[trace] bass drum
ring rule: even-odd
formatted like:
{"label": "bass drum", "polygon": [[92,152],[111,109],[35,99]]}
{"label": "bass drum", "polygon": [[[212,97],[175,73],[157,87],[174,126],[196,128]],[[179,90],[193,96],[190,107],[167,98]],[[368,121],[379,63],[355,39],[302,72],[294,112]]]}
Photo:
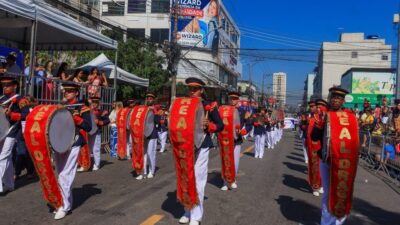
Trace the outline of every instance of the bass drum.
{"label": "bass drum", "polygon": [[153,110],[149,109],[145,118],[145,124],[144,133],[145,137],[149,137],[152,133],[154,129],[155,126],[154,121],[154,115]]}
{"label": "bass drum", "polygon": [[[234,138],[236,141],[239,137],[239,136],[236,131],[236,125],[238,125],[239,124],[240,126],[240,114],[238,110],[238,109],[235,108],[234,113],[234,117],[233,119],[235,132],[234,130]],[[242,128],[241,126],[240,130]]]}
{"label": "bass drum", "polygon": [[47,128],[48,126],[47,132],[48,140],[50,145],[54,151],[60,153],[64,153],[70,149],[75,141],[75,126],[73,118],[71,114],[68,110],[64,109],[58,109],[53,112],[49,118]]}
{"label": "bass drum", "polygon": [[97,119],[96,115],[94,114],[92,110],[90,111],[91,123],[92,128],[88,133],[89,135],[93,135],[97,133],[98,129],[98,127],[96,123],[96,119]]}
{"label": "bass drum", "polygon": [[3,141],[6,137],[8,134],[10,128],[10,124],[6,116],[5,117],[5,112],[4,108],[0,106],[0,141]]}
{"label": "bass drum", "polygon": [[133,109],[129,109],[129,111],[126,118],[127,118],[126,123],[126,128],[129,132],[130,128],[130,123],[132,115]]}

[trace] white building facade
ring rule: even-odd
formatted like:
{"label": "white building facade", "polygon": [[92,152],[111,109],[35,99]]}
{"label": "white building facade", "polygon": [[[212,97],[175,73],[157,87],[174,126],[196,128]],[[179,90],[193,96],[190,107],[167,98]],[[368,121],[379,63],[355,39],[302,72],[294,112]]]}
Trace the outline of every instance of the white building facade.
{"label": "white building facade", "polygon": [[341,80],[341,75],[351,68],[391,68],[391,63],[392,59],[391,57],[392,45],[386,45],[384,39],[380,39],[375,36],[369,36],[366,40],[363,33],[342,33],[339,42],[323,42],[322,46],[319,53],[318,66],[318,71],[314,81],[314,98],[320,98],[327,99],[328,95],[328,90],[334,85],[339,87]]}
{"label": "white building facade", "polygon": [[279,104],[281,108],[282,107],[286,105],[286,84],[287,86],[286,77],[286,73],[282,72],[277,72],[279,73],[273,73],[273,94],[277,101],[278,101],[278,106]]}
{"label": "white building facade", "polygon": [[307,77],[305,81],[304,92],[303,105],[306,106],[308,101],[310,101],[314,92],[314,80],[316,76],[316,73],[311,73],[307,75]]}

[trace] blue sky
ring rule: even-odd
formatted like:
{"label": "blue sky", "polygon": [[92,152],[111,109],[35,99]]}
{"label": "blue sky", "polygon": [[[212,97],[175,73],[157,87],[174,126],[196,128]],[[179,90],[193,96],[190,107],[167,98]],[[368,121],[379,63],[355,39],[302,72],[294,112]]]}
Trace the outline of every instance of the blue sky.
{"label": "blue sky", "polygon": [[[340,32],[363,32],[367,35],[373,34],[385,39],[388,44],[397,47],[397,40],[396,29],[393,23],[393,15],[399,11],[399,0],[301,0],[282,0],[278,1],[264,0],[222,0],[239,27],[251,32],[251,36],[263,39],[264,33],[275,35],[272,40],[281,43],[279,36],[290,38],[288,43],[293,46],[284,45],[242,36],[241,48],[278,48],[283,49],[296,48],[297,39],[307,41],[305,47],[318,49],[322,41],[338,41]],[[316,64],[312,63],[269,60],[257,63],[253,68],[253,79],[256,83],[261,84],[262,74],[282,71],[287,73],[289,97],[288,104],[296,103],[302,97],[304,84],[307,73],[311,72]],[[242,57],[243,67],[243,79],[248,79],[248,64],[249,58]],[[267,85],[272,83],[272,79],[267,77]],[[306,58],[316,61],[316,57]],[[304,45],[299,48],[305,49]],[[259,32],[254,35],[254,31]]]}

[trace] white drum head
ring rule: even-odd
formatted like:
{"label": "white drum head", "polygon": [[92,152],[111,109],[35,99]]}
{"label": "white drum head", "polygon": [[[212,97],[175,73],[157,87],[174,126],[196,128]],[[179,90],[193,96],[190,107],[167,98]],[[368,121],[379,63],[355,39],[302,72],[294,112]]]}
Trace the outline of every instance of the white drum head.
{"label": "white drum head", "polygon": [[234,116],[233,121],[234,119],[233,123],[234,121],[234,139],[236,140],[238,139],[238,135],[236,131],[236,125],[238,125],[239,124],[240,126],[240,114],[238,110],[238,109],[235,108],[234,112]]}
{"label": "white drum head", "polygon": [[9,127],[10,129],[10,124],[8,120],[5,115],[5,111],[3,107],[0,107],[0,141],[2,141],[8,135]]}
{"label": "white drum head", "polygon": [[201,146],[203,142],[205,137],[204,132],[203,125],[204,111],[203,107],[202,106],[200,102],[197,107],[195,120],[195,124],[194,137],[195,147],[199,149]]}
{"label": "white drum head", "polygon": [[48,134],[49,142],[51,146],[54,151],[60,153],[64,153],[69,150],[72,146],[74,142],[75,136],[75,126],[73,118],[69,110],[61,109],[56,111],[50,119],[49,123]]}
{"label": "white drum head", "polygon": [[88,133],[89,135],[93,135],[97,133],[98,129],[98,127],[95,120],[97,119],[94,113],[93,112],[93,111],[90,112],[91,120],[92,128]]}
{"label": "white drum head", "polygon": [[154,129],[154,114],[152,110],[150,109],[149,109],[146,116],[145,121],[145,126],[144,133],[145,137],[149,137],[152,133]]}

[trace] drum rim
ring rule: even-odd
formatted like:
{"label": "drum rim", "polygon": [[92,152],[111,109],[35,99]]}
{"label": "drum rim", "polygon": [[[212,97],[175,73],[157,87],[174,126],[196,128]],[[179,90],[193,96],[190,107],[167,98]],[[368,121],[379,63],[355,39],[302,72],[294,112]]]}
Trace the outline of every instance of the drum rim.
{"label": "drum rim", "polygon": [[154,123],[155,125],[154,120],[154,115],[155,117],[154,111],[153,113],[149,106],[145,106],[147,109],[146,115],[144,119],[144,121],[147,121],[147,118],[149,115],[150,112],[153,116],[153,128],[151,132],[148,136],[146,136],[144,131],[145,131],[147,126],[145,124],[143,134],[145,138],[149,137],[154,130]]}
{"label": "drum rim", "polygon": [[[202,133],[202,138],[198,146],[196,144],[196,134],[197,133],[193,132],[194,147],[197,149],[200,149],[206,137],[206,134],[203,129],[201,129]],[[205,116],[204,108],[202,104],[201,100],[199,100],[196,107],[196,114],[198,110],[203,110],[203,120]],[[196,118],[194,118],[195,121],[193,122],[196,122]]]}
{"label": "drum rim", "polygon": [[[90,110],[91,121],[92,129],[88,132],[86,132],[90,135],[93,135],[97,133],[99,129],[100,128],[96,125],[98,124],[92,123],[94,122],[92,118],[92,114],[96,120],[97,118],[95,117],[98,117],[94,114],[93,110]],[[94,124],[95,126],[92,125]]]}
{"label": "drum rim", "polygon": [[[49,139],[49,133],[50,129],[49,125],[50,121],[54,118],[56,112],[59,111],[64,111],[70,112],[67,109],[63,108],[53,107],[55,108],[54,111],[51,112],[51,114],[46,122],[45,137],[46,142],[48,146],[49,151],[52,150],[55,152],[60,153],[62,154],[66,152],[72,147],[74,143],[75,135],[73,137],[70,146],[67,150],[63,152],[59,152],[55,151],[55,150]],[[42,107],[45,106],[44,104]]]}

